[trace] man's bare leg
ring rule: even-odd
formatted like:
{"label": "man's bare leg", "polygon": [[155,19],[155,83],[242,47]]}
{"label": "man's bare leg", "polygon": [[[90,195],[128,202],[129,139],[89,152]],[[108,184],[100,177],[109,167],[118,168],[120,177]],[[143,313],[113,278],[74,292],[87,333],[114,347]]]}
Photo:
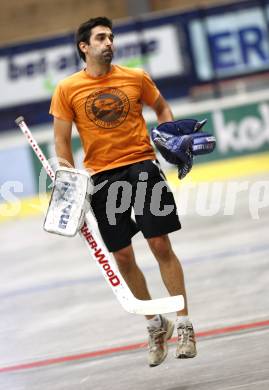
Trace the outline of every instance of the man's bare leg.
{"label": "man's bare leg", "polygon": [[162,278],[165,285],[170,295],[174,296],[177,295],[183,295],[185,302],[185,306],[183,310],[176,313],[182,316],[187,316],[188,314],[187,298],[186,294],[183,271],[179,260],[175,254],[172,248],[168,235],[164,235],[157,237],[151,238],[147,240],[150,247],[154,255],[158,262]]}
{"label": "man's bare leg", "polygon": [[[143,300],[150,300],[151,298],[150,294],[148,290],[145,278],[142,272],[138,266],[136,262],[134,253],[132,245],[131,245],[115,252],[113,254],[120,272],[128,286],[136,298]],[[149,319],[153,318],[155,316],[147,315],[146,318]]]}
{"label": "man's bare leg", "polygon": [[[167,341],[171,338],[174,328],[173,322],[168,320],[162,316],[148,316],[147,314],[146,319],[149,320],[148,324],[149,340],[148,363],[151,367],[156,366],[163,362],[167,355],[168,349]],[[151,299],[147,286],[145,278],[143,274],[136,263],[132,245],[113,253],[117,263],[120,272],[129,287],[135,296],[139,299],[146,300]],[[153,321],[154,326],[151,325]],[[156,327],[155,324],[159,324]]]}
{"label": "man's bare leg", "polygon": [[188,317],[188,310],[183,270],[180,263],[173,250],[169,239],[167,235],[162,236],[149,239],[148,240],[149,245],[159,264],[161,275],[167,289],[171,295],[177,295],[181,294],[184,296],[185,306],[183,310],[177,312],[178,317],[176,322],[178,337],[175,358],[192,358],[196,356],[197,352],[196,347],[195,334],[193,328],[193,326]]}

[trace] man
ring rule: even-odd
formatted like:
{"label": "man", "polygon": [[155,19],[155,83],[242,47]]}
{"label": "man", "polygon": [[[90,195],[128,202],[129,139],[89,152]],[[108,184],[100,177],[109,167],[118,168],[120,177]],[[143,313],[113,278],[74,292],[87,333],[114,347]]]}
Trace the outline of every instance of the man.
{"label": "man", "polygon": [[[173,119],[170,108],[147,73],[140,69],[131,69],[111,64],[114,52],[112,26],[111,20],[101,17],[85,21],[78,29],[76,38],[79,55],[86,63],[86,68],[68,77],[58,84],[52,100],[50,112],[54,117],[55,148],[59,161],[66,161],[66,165],[75,166],[71,148],[71,137],[72,121],[76,124],[85,153],[84,166],[92,175],[94,185],[104,184],[103,188],[92,196],[91,206],[97,220],[100,232],[109,251],[113,253],[120,272],[136,297],[143,300],[151,299],[144,276],[137,266],[131,240],[140,229],[158,263],[163,281],[170,295],[183,295],[185,299],[185,309],[177,313],[177,322],[178,340],[176,354],[176,358],[190,358],[196,356],[195,338],[192,325],[189,320],[183,272],[180,263],[172,249],[168,233],[181,229],[173,196],[165,182],[150,141],[142,114],[142,105],[146,104],[154,110],[159,124]],[[147,316],[149,337],[149,350],[148,361],[150,366],[157,366],[167,357],[167,340],[172,337],[174,326],[173,322],[157,314],[153,316]],[[132,185],[131,205],[128,209],[115,215],[115,224],[107,217],[110,211],[108,195],[113,184],[126,182]],[[173,210],[165,216],[152,212],[153,188],[158,182],[164,185],[161,198],[161,206],[171,205]],[[147,184],[142,211],[138,213],[135,204],[136,191],[143,180]],[[119,191],[117,195],[117,204],[121,202],[123,194]],[[132,206],[135,208],[136,223],[131,217]]]}

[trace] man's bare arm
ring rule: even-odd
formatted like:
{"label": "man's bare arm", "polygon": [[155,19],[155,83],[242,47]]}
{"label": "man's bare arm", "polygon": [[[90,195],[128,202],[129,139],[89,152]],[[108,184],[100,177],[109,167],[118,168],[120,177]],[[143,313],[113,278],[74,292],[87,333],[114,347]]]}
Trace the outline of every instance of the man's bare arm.
{"label": "man's bare arm", "polygon": [[70,122],[54,117],[54,131],[55,149],[57,157],[58,157],[60,166],[74,167],[74,161],[72,151],[71,139],[72,129],[72,122]]}
{"label": "man's bare arm", "polygon": [[157,116],[158,123],[160,124],[164,122],[171,121],[173,121],[173,115],[169,105],[168,104],[161,94],[160,95],[152,107],[155,112]]}

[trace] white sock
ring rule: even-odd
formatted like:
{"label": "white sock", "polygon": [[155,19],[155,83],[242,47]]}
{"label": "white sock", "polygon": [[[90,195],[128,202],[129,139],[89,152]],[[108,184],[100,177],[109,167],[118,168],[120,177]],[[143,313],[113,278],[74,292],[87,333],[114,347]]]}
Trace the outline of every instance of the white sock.
{"label": "white sock", "polygon": [[189,321],[189,317],[187,316],[177,316],[176,321],[177,326],[178,324],[185,323]]}
{"label": "white sock", "polygon": [[162,323],[160,315],[154,315],[156,316],[150,319],[146,321],[148,321],[148,326],[151,327],[156,328],[160,328]]}

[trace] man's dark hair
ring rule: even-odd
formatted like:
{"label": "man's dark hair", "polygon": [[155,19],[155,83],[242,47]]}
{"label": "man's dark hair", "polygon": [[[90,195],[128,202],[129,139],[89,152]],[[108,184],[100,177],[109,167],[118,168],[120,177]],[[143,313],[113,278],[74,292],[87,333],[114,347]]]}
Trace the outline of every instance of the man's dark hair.
{"label": "man's dark hair", "polygon": [[85,42],[89,43],[90,38],[91,34],[91,30],[95,27],[101,25],[99,26],[104,26],[110,28],[112,31],[112,21],[106,17],[97,17],[88,20],[80,25],[77,31],[76,36],[76,44],[79,56],[86,62],[86,58],[84,53],[80,50],[79,46],[80,42]]}

